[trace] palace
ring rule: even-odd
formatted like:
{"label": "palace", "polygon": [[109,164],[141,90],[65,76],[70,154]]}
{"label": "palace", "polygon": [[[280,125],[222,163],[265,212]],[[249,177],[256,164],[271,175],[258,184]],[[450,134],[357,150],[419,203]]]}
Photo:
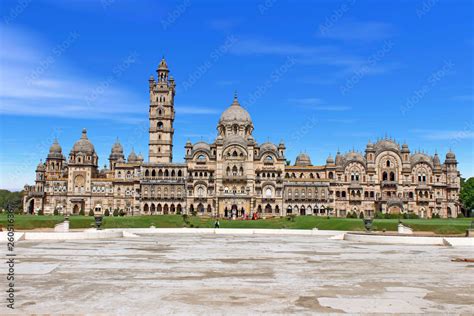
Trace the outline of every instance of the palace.
{"label": "palace", "polygon": [[382,139],[374,143],[368,143],[364,153],[353,151],[328,157],[325,165],[315,167],[306,153],[298,154],[294,166],[287,163],[284,144],[258,143],[252,135],[254,128],[250,114],[240,105],[236,95],[231,105],[222,114],[217,125],[217,135],[214,142],[185,143],[185,163],[174,163],[172,159],[175,111],[174,104],[176,85],[164,58],[157,68],[157,77],[151,76],[149,80],[150,105],[149,110],[149,145],[148,162],[132,151],[125,160],[124,150],[118,139],[111,149],[108,168],[98,169],[98,157],[85,129],[66,159],[57,140],[53,143],[45,160],[37,166],[35,185],[25,186],[24,209],[28,213],[65,214],[120,212],[129,215],[158,214],[192,214],[226,217],[252,216],[257,213],[260,217],[283,216],[290,214],[345,217],[349,212],[372,217],[376,212],[415,214],[424,218],[436,215],[443,217],[457,217],[459,211],[460,175],[454,153],[448,152],[443,164],[437,154],[430,156],[422,152],[412,153],[406,144],[400,145],[391,139]]}

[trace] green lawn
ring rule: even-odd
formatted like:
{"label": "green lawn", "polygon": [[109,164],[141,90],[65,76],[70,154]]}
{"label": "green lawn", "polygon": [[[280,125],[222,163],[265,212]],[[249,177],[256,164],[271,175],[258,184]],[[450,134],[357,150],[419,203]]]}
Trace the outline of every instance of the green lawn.
{"label": "green lawn", "polygon": [[[364,231],[363,221],[359,219],[331,218],[308,216],[300,216],[290,220],[283,218],[276,218],[252,221],[230,220],[220,220],[221,228],[269,228],[278,229],[282,228],[295,229],[308,229],[317,228],[323,230],[337,230]],[[104,217],[103,228],[146,228],[152,225],[164,228],[189,227],[211,228],[214,224],[214,219],[195,217],[190,217],[187,225],[183,220],[182,216],[174,215],[159,215],[155,216],[113,217]],[[405,224],[411,227],[416,231],[420,231],[433,232],[437,234],[463,234],[470,225],[472,219],[410,219],[402,220]],[[63,220],[63,216],[43,216],[15,215],[15,228],[18,230],[27,230],[37,228],[53,228],[55,224],[59,223]],[[375,219],[373,226],[373,230],[397,231],[398,219]],[[94,222],[94,218],[87,216],[70,216],[70,228],[91,228]],[[0,214],[0,225],[5,228],[7,223],[6,214]]]}

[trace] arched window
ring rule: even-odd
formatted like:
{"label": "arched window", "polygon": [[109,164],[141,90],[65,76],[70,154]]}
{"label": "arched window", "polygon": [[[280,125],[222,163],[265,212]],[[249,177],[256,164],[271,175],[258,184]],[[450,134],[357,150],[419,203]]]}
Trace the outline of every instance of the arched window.
{"label": "arched window", "polygon": [[159,121],[157,124],[157,128],[161,130],[162,128],[163,130],[163,122]]}
{"label": "arched window", "polygon": [[148,177],[150,173],[149,174],[149,170],[146,170],[145,172],[145,176]]}
{"label": "arched window", "polygon": [[198,156],[198,160],[203,161],[207,160],[206,159],[205,155],[202,154]]}
{"label": "arched window", "polygon": [[180,177],[182,176],[182,174],[181,170],[178,170],[177,176]]}
{"label": "arched window", "polygon": [[232,174],[233,176],[237,176],[237,167],[235,166],[233,166],[232,170]]}
{"label": "arched window", "polygon": [[390,181],[395,181],[395,176],[394,172],[390,172]]}
{"label": "arched window", "polygon": [[333,172],[329,172],[329,179],[333,179],[334,177]]}
{"label": "arched window", "polygon": [[265,191],[265,197],[267,198],[271,198],[272,196],[272,192],[271,188],[267,188]]}
{"label": "arched window", "polygon": [[233,157],[238,157],[238,155],[237,151],[234,150],[232,154]]}
{"label": "arched window", "polygon": [[388,180],[388,176],[387,172],[383,172],[383,181],[387,181]]}
{"label": "arched window", "polygon": [[269,163],[273,162],[273,160],[272,156],[268,155],[268,157],[267,155],[265,159],[267,163],[268,161]]}
{"label": "arched window", "polygon": [[387,160],[386,165],[387,167],[391,167],[391,163],[390,160]]}

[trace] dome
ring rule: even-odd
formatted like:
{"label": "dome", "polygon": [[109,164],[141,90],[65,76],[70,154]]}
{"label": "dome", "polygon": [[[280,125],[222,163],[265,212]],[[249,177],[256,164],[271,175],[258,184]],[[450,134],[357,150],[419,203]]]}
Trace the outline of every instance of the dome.
{"label": "dome", "polygon": [[72,152],[77,153],[94,154],[95,150],[93,145],[89,140],[87,137],[87,130],[83,129],[81,138],[75,143],[73,147]]}
{"label": "dome", "polygon": [[139,153],[137,157],[137,161],[142,162],[144,161],[144,159],[141,153]]}
{"label": "dome", "polygon": [[377,142],[374,147],[379,152],[390,150],[396,151],[396,152],[400,150],[400,149],[399,145],[392,140],[390,139],[382,139]]}
{"label": "dome", "polygon": [[304,153],[300,153],[296,158],[295,166],[312,166],[311,161],[310,156]]}
{"label": "dome", "polygon": [[123,154],[123,148],[119,141],[118,137],[117,139],[113,146],[112,147],[111,154]]}
{"label": "dome", "polygon": [[158,67],[159,70],[168,70],[168,66],[165,59],[163,58],[165,57],[163,57]]}
{"label": "dome", "polygon": [[364,165],[365,165],[365,158],[360,153],[353,151],[354,152],[350,152],[345,155],[346,161],[351,162],[358,162]]}
{"label": "dome", "polygon": [[60,154],[62,153],[62,149],[60,145],[59,144],[57,139],[55,139],[49,150],[49,153],[52,154]]}
{"label": "dome", "polygon": [[202,141],[198,141],[200,142],[195,143],[193,147],[194,152],[195,151],[199,150],[210,151],[210,145],[207,143]]}
{"label": "dome", "polygon": [[40,159],[40,162],[37,166],[36,171],[45,171],[46,169],[44,164]]}
{"label": "dome", "polygon": [[432,158],[429,156],[423,153],[419,153],[421,152],[415,154],[410,157],[410,161],[412,165],[412,166],[417,164],[420,163],[424,162],[430,165],[431,166],[433,165]]}
{"label": "dome", "polygon": [[55,139],[49,150],[49,153],[47,157],[50,159],[62,159],[64,158],[62,154],[62,149],[57,140],[58,139]]}
{"label": "dome", "polygon": [[370,142],[372,141],[369,141],[366,147],[366,151],[373,151],[374,149],[374,145]]}
{"label": "dome", "polygon": [[446,159],[456,159],[456,158],[455,154],[451,151],[449,151],[446,155]]}
{"label": "dome", "polygon": [[446,154],[446,158],[445,163],[457,163],[455,154],[451,151],[450,151]]}
{"label": "dome", "polygon": [[260,145],[260,152],[268,151],[275,152],[276,154],[277,150],[277,146],[272,143],[268,142],[266,142]]}
{"label": "dome", "polygon": [[331,154],[330,154],[327,159],[326,162],[326,164],[333,164],[335,163],[334,159]]}
{"label": "dome", "polygon": [[132,150],[127,159],[128,162],[131,163],[136,162],[138,158],[133,149]]}
{"label": "dome", "polygon": [[403,143],[401,152],[404,153],[409,153],[410,151],[407,144],[404,144]]}
{"label": "dome", "polygon": [[219,124],[233,123],[248,124],[252,124],[251,118],[248,112],[240,105],[238,101],[237,96],[234,96],[234,100],[230,107],[227,108],[222,114],[219,121]]}

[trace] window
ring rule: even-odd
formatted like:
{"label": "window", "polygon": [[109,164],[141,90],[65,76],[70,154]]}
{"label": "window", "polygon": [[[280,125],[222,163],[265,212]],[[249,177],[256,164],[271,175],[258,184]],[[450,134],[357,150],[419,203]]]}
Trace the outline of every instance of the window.
{"label": "window", "polygon": [[161,130],[162,128],[163,130],[163,121],[162,123],[161,121],[157,123],[157,128]]}
{"label": "window", "polygon": [[386,165],[387,167],[391,167],[391,163],[390,160],[387,160]]}

